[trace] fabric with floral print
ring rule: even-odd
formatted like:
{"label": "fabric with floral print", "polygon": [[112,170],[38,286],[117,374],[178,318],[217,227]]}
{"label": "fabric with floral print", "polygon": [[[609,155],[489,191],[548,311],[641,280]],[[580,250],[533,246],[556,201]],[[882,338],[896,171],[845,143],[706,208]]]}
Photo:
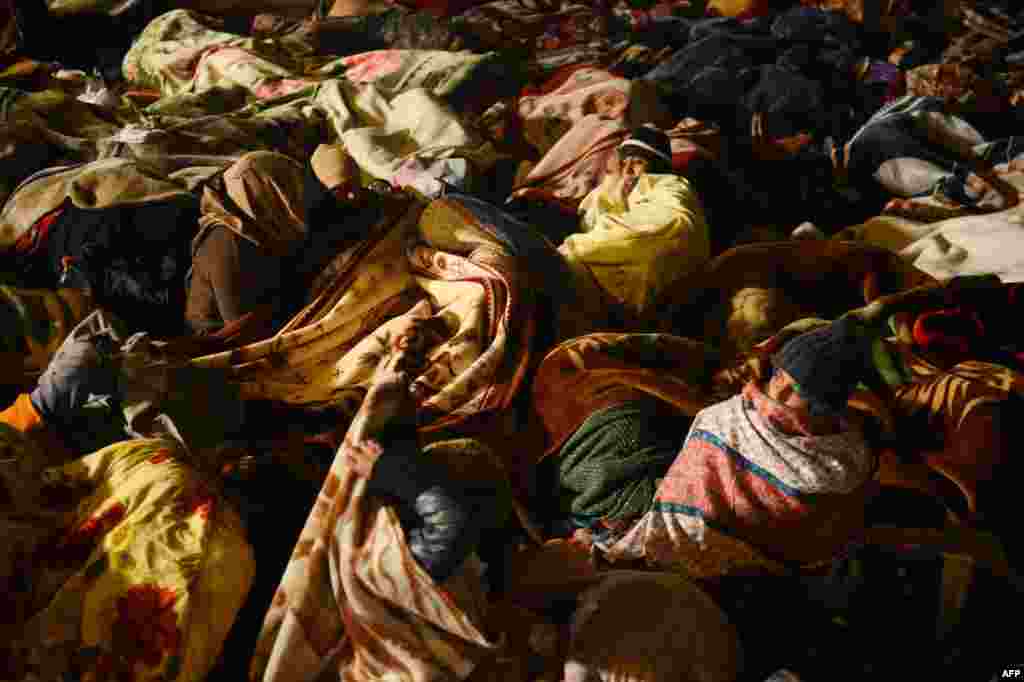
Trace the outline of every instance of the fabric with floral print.
{"label": "fabric with floral print", "polygon": [[123,72],[126,79],[137,85],[157,90],[165,97],[216,89],[243,88],[257,98],[265,99],[300,90],[314,81],[303,78],[305,74],[327,62],[328,58],[317,58],[298,40],[259,40],[240,36],[223,31],[223,21],[187,10],[173,10],[154,19],[141,33],[123,61]]}
{"label": "fabric with floral print", "polygon": [[172,440],[137,440],[122,442],[56,468],[32,467],[31,462],[42,459],[30,437],[2,427],[0,438],[24,465],[15,473],[7,463],[1,485],[28,489],[0,507],[0,525],[7,543],[0,563],[0,585],[8,603],[0,615],[0,659],[6,667],[0,678],[16,681],[67,679],[128,679],[137,681],[201,681],[213,666],[254,576],[254,558],[239,518],[204,477],[184,463],[180,447]]}
{"label": "fabric with floral print", "polygon": [[[365,458],[365,450],[381,449],[375,441],[354,442],[346,435],[302,531],[273,600],[256,647],[249,678],[253,682],[308,682],[314,680],[393,680],[397,682],[437,682],[466,679],[480,662],[492,656],[498,647],[485,630],[486,606],[480,562],[474,554],[445,582],[439,585],[423,570],[411,554],[394,508],[367,493],[367,478],[354,463]],[[440,442],[431,447],[442,450],[448,444]]]}
{"label": "fabric with floral print", "polygon": [[346,79],[355,84],[372,83],[382,92],[392,96],[417,88],[423,88],[440,97],[445,97],[454,93],[459,87],[498,63],[500,57],[494,52],[479,54],[468,51],[422,50],[406,49],[388,49],[368,52],[342,58],[337,62],[346,68],[343,73]]}
{"label": "fabric with floral print", "polygon": [[407,317],[436,318],[447,334],[442,343],[427,353],[428,366],[413,382],[423,428],[441,428],[508,405],[524,376],[534,334],[534,302],[514,259],[495,233],[496,227],[479,221],[455,199],[435,199],[425,211],[422,203],[399,199],[364,240],[338,256],[330,267],[336,274],[332,282],[321,281],[322,293],[289,321],[275,337],[227,352],[193,359],[194,366],[228,368],[244,398],[271,400],[311,407],[329,407],[354,416],[380,358]]}
{"label": "fabric with floral print", "polygon": [[967,509],[972,514],[983,511],[994,502],[978,495],[985,483],[998,475],[999,467],[1013,457],[1012,438],[1003,435],[1007,428],[1000,425],[1000,418],[1016,396],[1024,395],[1024,374],[1003,365],[974,359],[962,361],[949,368],[942,368],[906,347],[901,347],[898,352],[914,377],[913,381],[896,387],[894,397],[897,412],[907,425],[907,431],[920,433],[922,457],[928,467],[951,481],[961,493]]}
{"label": "fabric with floral print", "polygon": [[518,112],[521,118],[525,138],[542,155],[547,153],[573,125],[588,116],[594,115],[603,120],[622,121],[627,127],[666,120],[667,115],[653,90],[641,81],[631,81],[594,66],[577,65],[560,69],[541,86],[524,88],[518,102]]}
{"label": "fabric with floral print", "polygon": [[566,125],[556,119],[543,119],[543,126],[534,125],[535,136],[541,126],[545,128],[544,136],[556,138],[549,150],[513,189],[512,196],[544,202],[574,215],[581,201],[593,190],[598,187],[617,161],[616,148],[629,135],[629,130],[622,120],[611,120],[592,114],[584,117],[559,135],[554,135],[555,129],[563,129]]}

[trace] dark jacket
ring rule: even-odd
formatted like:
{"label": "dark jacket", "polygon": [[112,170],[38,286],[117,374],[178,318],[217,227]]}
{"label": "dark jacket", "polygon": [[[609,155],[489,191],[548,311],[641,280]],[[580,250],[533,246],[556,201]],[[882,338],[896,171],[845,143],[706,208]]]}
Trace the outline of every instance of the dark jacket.
{"label": "dark jacket", "polygon": [[368,484],[369,491],[388,500],[393,504],[405,534],[410,551],[426,572],[439,583],[453,575],[479,543],[483,534],[497,525],[497,508],[494,503],[495,491],[475,487],[470,489],[453,481],[444,466],[422,454],[415,439],[389,439],[376,463]]}

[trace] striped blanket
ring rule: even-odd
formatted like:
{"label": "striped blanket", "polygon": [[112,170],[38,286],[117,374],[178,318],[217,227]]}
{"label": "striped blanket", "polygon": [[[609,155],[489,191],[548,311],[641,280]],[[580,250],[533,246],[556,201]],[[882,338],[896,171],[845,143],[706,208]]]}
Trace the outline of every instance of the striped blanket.
{"label": "striped blanket", "polygon": [[789,409],[768,397],[752,382],[739,395],[702,410],[696,417],[682,449],[659,486],[652,507],[636,524],[619,534],[594,539],[609,560],[644,558],[658,567],[676,567],[698,578],[765,570],[776,573],[830,559],[840,553],[863,530],[865,501],[874,466],[874,457],[860,431],[852,426],[830,435],[811,435]]}

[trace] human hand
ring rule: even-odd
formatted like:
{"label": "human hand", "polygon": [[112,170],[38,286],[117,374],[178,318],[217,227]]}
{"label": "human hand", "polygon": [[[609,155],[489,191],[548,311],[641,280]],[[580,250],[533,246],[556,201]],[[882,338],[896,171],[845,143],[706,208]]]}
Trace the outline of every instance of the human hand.
{"label": "human hand", "polygon": [[409,317],[401,320],[385,334],[381,340],[385,346],[384,354],[371,379],[371,387],[390,385],[398,383],[409,384],[417,373],[425,369],[427,363],[426,352],[444,340],[438,326],[440,319],[421,316],[423,312],[429,312],[429,305],[422,308],[416,306]]}
{"label": "human hand", "polygon": [[361,477],[369,478],[372,473],[377,460],[383,452],[382,446],[374,440],[358,440],[346,438],[341,447],[342,458],[346,465]]}
{"label": "human hand", "polygon": [[429,303],[424,302],[413,308],[407,317],[400,319],[379,340],[384,344],[383,355],[371,376],[369,390],[355,419],[350,436],[356,439],[364,439],[395,426],[416,427],[416,403],[410,390],[414,378],[425,370],[427,363],[426,353],[443,339],[443,334],[437,327],[443,323],[439,318],[427,317],[430,311]]}

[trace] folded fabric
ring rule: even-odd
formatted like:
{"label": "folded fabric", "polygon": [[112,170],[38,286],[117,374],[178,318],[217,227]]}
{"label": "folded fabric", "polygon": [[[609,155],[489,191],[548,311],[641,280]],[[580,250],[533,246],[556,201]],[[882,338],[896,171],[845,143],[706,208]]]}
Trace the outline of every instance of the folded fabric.
{"label": "folded fabric", "polygon": [[371,51],[343,58],[339,62],[344,68],[344,77],[352,83],[372,83],[381,91],[393,97],[408,90],[422,88],[439,97],[446,97],[454,94],[458,88],[491,66],[500,59],[497,53],[476,54],[468,51],[414,50],[391,49]]}
{"label": "folded fabric", "polygon": [[686,417],[660,408],[655,399],[649,397],[631,400],[593,412],[557,452],[558,479],[555,494],[558,500],[558,511],[577,527],[591,527],[633,520],[646,512],[657,489],[657,485],[676,457],[688,423]]}
{"label": "folded fabric", "polygon": [[932,276],[943,279],[959,275],[994,274],[1007,283],[1024,281],[1024,266],[1017,255],[1019,251],[1015,246],[1024,236],[1019,208],[1013,208],[998,213],[954,218],[929,225],[929,229],[899,252],[916,267]]}
{"label": "folded fabric", "polygon": [[560,137],[543,157],[513,189],[512,197],[542,201],[574,215],[579,208],[580,202],[601,184],[611,164],[616,161],[616,149],[630,132],[623,120],[607,119],[595,114],[590,114],[579,120]]}
{"label": "folded fabric", "polygon": [[565,67],[554,74],[538,88],[525,88],[518,102],[518,112],[522,122],[525,138],[543,156],[556,144],[563,132],[585,117],[595,115],[602,119],[623,121],[626,126],[633,127],[648,123],[665,124],[670,119],[654,88],[644,81],[632,81],[616,76],[605,70],[586,64]]}
{"label": "folded fabric", "polygon": [[[370,125],[356,123],[339,135],[347,152],[363,171],[370,176],[395,184],[402,173],[406,183],[413,181],[412,175],[427,175],[439,181],[446,174],[451,175],[459,158],[466,167],[464,172],[455,171],[453,177],[462,179],[451,184],[458,186],[468,182],[469,161],[474,171],[485,171],[497,160],[493,149],[474,131],[465,125],[459,116],[438,97],[425,88],[414,88],[387,99],[384,90],[375,102],[377,106]],[[423,168],[423,173],[414,173],[416,166]],[[432,171],[426,172],[425,167],[433,167]],[[363,98],[369,97],[369,93],[363,92]],[[430,182],[424,177],[428,190]]]}

